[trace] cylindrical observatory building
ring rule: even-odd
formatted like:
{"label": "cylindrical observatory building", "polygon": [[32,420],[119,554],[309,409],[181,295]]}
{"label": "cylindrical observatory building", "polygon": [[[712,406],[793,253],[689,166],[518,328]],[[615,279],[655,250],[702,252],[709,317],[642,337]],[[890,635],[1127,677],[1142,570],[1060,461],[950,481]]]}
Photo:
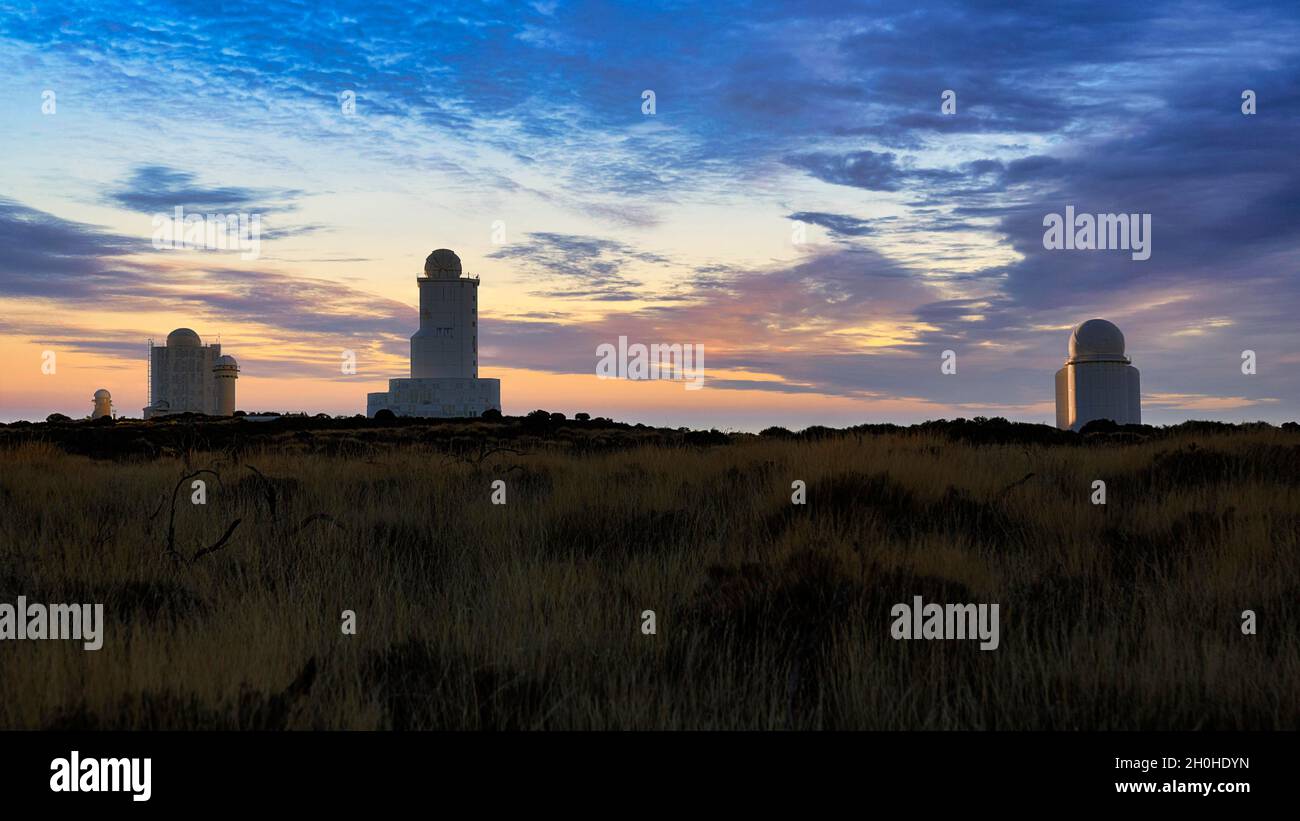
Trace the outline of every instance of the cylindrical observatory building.
{"label": "cylindrical observatory building", "polygon": [[238,364],[234,357],[227,355],[223,355],[217,358],[216,363],[212,370],[215,386],[217,408],[216,415],[221,416],[232,416],[236,409],[236,387],[235,382],[238,377],[239,369]]}
{"label": "cylindrical observatory building", "polygon": [[96,391],[93,396],[93,410],[90,418],[94,419],[112,416],[112,400],[110,392],[106,389],[101,388]]}
{"label": "cylindrical observatory building", "polygon": [[462,275],[461,260],[452,250],[438,248],[425,261],[423,274],[416,279],[419,289],[419,328],[410,340],[410,378],[390,379],[388,392],[368,394],[367,415],[372,416],[386,408],[399,416],[434,417],[461,417],[478,416],[488,409],[500,409],[500,380],[478,378],[477,357],[477,295],[479,279]]}
{"label": "cylindrical observatory building", "polygon": [[1074,329],[1069,342],[1069,359],[1055,375],[1056,416],[1058,428],[1077,431],[1090,421],[1108,419],[1118,424],[1141,424],[1139,373],[1125,354],[1125,339],[1119,328],[1105,319],[1090,319]]}

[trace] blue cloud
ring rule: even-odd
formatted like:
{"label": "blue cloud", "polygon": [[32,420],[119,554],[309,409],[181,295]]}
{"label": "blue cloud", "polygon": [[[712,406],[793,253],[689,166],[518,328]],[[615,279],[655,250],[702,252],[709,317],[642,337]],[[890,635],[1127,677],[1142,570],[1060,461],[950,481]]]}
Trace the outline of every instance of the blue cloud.
{"label": "blue cloud", "polygon": [[821,226],[836,236],[845,237],[858,237],[870,235],[875,230],[868,222],[851,216],[824,212],[811,212],[803,211],[790,214],[789,219]]}
{"label": "blue cloud", "polygon": [[489,255],[492,259],[511,260],[525,274],[535,277],[542,286],[533,290],[533,294],[565,299],[588,299],[602,301],[627,301],[643,297],[642,283],[625,272],[636,263],[667,265],[670,261],[659,254],[638,250],[618,241],[586,236],[576,236],[545,232],[529,233],[526,241],[507,245]]}
{"label": "blue cloud", "polygon": [[209,213],[244,212],[256,211],[262,213],[292,210],[297,206],[294,201],[302,196],[302,192],[294,190],[276,190],[229,186],[209,186],[201,184],[194,173],[159,165],[140,165],[133,168],[127,178],[106,190],[106,200],[124,208],[142,213],[171,213],[175,207],[182,207],[187,211]]}

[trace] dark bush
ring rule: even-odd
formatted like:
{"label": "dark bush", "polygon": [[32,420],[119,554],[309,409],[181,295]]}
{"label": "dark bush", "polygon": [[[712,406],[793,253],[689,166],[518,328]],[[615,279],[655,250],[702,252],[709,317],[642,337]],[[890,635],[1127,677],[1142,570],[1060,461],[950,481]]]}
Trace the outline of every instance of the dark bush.
{"label": "dark bush", "polygon": [[684,436],[685,444],[692,446],[701,446],[726,445],[730,443],[730,439],[727,434],[715,429],[705,431],[687,431]]}
{"label": "dark bush", "polygon": [[817,440],[831,438],[839,435],[843,432],[825,426],[815,425],[805,429],[798,434],[799,438],[805,440]]}

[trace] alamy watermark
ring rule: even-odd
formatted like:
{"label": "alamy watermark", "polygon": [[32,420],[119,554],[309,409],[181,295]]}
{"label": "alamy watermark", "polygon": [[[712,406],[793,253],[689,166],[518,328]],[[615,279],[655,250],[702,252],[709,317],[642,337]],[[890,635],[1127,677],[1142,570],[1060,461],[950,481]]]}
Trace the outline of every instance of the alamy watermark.
{"label": "alamy watermark", "polygon": [[256,213],[218,214],[185,214],[183,206],[176,206],[172,215],[157,213],[152,219],[153,231],[153,247],[158,250],[238,250],[242,260],[257,259],[260,255],[261,227],[261,215]]}
{"label": "alamy watermark", "polygon": [[603,343],[597,346],[596,376],[601,379],[627,379],[636,381],[659,380],[686,381],[685,390],[698,390],[704,386],[704,347],[702,343],[668,344],[654,343],[649,345],[638,343],[629,344],[627,336],[619,336],[617,347],[611,343]]}
{"label": "alamy watermark", "polygon": [[0,603],[0,640],[83,640],[83,648],[88,651],[98,651],[103,645],[104,607],[103,603],[91,604],[56,604],[28,603],[25,596],[18,596],[16,604]]}
{"label": "alamy watermark", "polygon": [[81,758],[79,751],[73,750],[67,758],[59,757],[51,761],[50,789],[54,792],[123,792],[131,794],[134,802],[148,801],[151,797],[151,758]]}
{"label": "alamy watermark", "polygon": [[900,603],[891,607],[891,637],[896,640],[938,639],[953,640],[980,640],[980,650],[995,651],[1000,644],[999,627],[999,604],[951,604],[923,603],[922,596],[913,596],[913,604]]}
{"label": "alamy watermark", "polygon": [[1050,250],[1130,250],[1132,260],[1145,261],[1151,257],[1152,217],[1151,213],[1115,214],[1076,214],[1073,205],[1066,206],[1064,216],[1050,212],[1042,220],[1046,230],[1043,236],[1043,248]]}

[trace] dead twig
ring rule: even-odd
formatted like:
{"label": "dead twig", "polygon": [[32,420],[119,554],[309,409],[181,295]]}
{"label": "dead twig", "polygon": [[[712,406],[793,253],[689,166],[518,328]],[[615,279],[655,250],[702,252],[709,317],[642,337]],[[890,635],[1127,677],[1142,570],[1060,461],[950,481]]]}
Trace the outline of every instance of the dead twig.
{"label": "dead twig", "polygon": [[217,542],[206,548],[196,551],[190,559],[191,563],[203,556],[215,552],[223,547],[230,538],[235,530],[240,524],[242,520],[237,518],[230,524],[225,532]]}
{"label": "dead twig", "polygon": [[97,554],[113,539],[117,531],[117,525],[109,522],[109,515],[108,511],[102,511],[97,521],[96,535],[93,541],[92,553]]}
{"label": "dead twig", "polygon": [[244,465],[257,476],[261,480],[271,514],[272,520],[278,520],[277,503],[277,495],[273,481],[263,474],[254,466],[250,464]]}
{"label": "dead twig", "polygon": [[151,521],[157,517],[167,502],[167,496],[164,492],[160,497],[158,505],[154,512],[148,516],[148,520]]}
{"label": "dead twig", "polygon": [[527,455],[513,448],[502,446],[493,447],[489,449],[486,442],[481,442],[479,451],[476,456],[460,456],[460,461],[474,465],[480,465],[489,457],[499,452],[505,452],[517,455]]}
{"label": "dead twig", "polygon": [[317,513],[307,516],[294,530],[290,532],[290,536],[296,535],[303,530],[309,525],[317,521],[324,521],[330,523],[340,530],[344,529],[341,523],[333,517],[324,513]]}
{"label": "dead twig", "polygon": [[211,474],[220,482],[220,477],[215,471],[208,469],[202,469],[183,475],[174,487],[171,498],[171,506],[166,548],[162,554],[175,560],[184,556],[175,549],[175,518],[177,493],[186,482],[198,476],[205,474]]}
{"label": "dead twig", "polygon": [[1002,489],[995,498],[1000,500],[1008,494],[1012,490],[1037,475],[1033,472],[1029,472],[1025,476]]}

